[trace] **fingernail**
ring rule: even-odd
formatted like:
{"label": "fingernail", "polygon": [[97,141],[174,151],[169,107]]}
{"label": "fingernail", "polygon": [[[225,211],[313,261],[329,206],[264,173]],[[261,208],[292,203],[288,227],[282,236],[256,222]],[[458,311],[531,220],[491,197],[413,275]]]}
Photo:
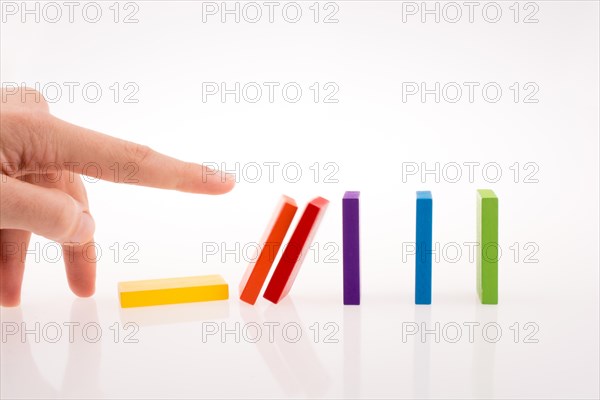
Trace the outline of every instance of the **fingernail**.
{"label": "fingernail", "polygon": [[80,219],[78,228],[77,229],[70,239],[69,242],[82,244],[87,243],[92,239],[95,229],[95,223],[93,219],[90,214],[86,212],[82,212]]}

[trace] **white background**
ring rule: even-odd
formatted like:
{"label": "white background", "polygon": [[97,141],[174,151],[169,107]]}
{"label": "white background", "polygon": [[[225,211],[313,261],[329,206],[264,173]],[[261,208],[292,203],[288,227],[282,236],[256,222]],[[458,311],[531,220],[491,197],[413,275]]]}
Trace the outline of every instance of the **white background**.
{"label": "white background", "polygon": [[[299,23],[286,23],[278,7],[270,24],[265,13],[258,23],[221,21],[219,13],[203,22],[203,2],[136,2],[138,23],[113,22],[112,2],[100,2],[103,13],[99,23],[86,22],[78,7],[70,24],[66,12],[58,23],[6,15],[1,27],[1,81],[46,88],[51,95],[54,81],[65,90],[51,105],[51,112],[63,119],[147,146],[188,161],[223,163],[231,170],[239,162],[238,186],[226,196],[210,197],[100,182],[87,183],[100,249],[96,296],[78,300],[68,289],[60,260],[53,260],[55,248],[44,239],[34,236],[26,268],[21,307],[2,310],[3,334],[9,324],[40,332],[39,344],[33,334],[2,338],[1,397],[27,397],[292,397],[599,398],[598,199],[598,108],[599,7],[596,1],[537,1],[536,24],[521,21],[536,8],[520,3],[519,23],[514,22],[513,2],[498,2],[503,14],[496,24],[483,19],[481,2],[469,23],[466,5],[460,22],[434,21],[431,14],[423,24],[419,15],[403,17],[402,1],[338,1],[337,23],[323,23],[324,4],[317,24],[309,1],[300,3],[303,13]],[[282,193],[295,198],[301,207],[315,195],[332,201],[315,240],[318,244],[305,262],[290,296],[276,307],[261,298],[253,308],[238,301],[238,284],[251,254],[206,254],[206,245],[245,249],[258,241]],[[499,266],[499,305],[480,306],[475,290],[475,265],[465,252],[457,263],[443,257],[433,265],[433,305],[414,306],[414,257],[403,254],[403,243],[414,242],[415,190],[432,190],[434,201],[434,241],[444,245],[475,241],[475,190],[491,187],[500,198],[500,243],[504,253]],[[229,302],[120,310],[116,291],[118,281],[221,273],[231,286]],[[362,306],[342,306],[341,198],[345,190],[361,190]],[[203,82],[260,82],[298,83],[304,91],[299,102],[286,102],[277,90],[272,104],[265,95],[257,104],[214,96],[203,102]],[[457,184],[430,175],[402,177],[403,163],[426,163],[430,169],[437,163],[499,163],[503,175],[497,183],[486,181],[479,166],[471,183],[466,168]],[[403,103],[403,82],[480,83],[472,103],[465,92],[458,103],[411,96]],[[258,344],[230,335],[201,338],[208,326],[234,330],[255,322],[264,328]],[[71,103],[63,82],[96,83],[104,90],[98,103],[87,101],[77,89]],[[336,103],[313,102],[313,82],[337,84]],[[536,103],[514,102],[513,82],[537,84]],[[136,103],[124,103],[124,90],[115,103],[110,85],[137,84]],[[271,183],[264,166],[261,180],[255,184],[252,163],[281,162]],[[496,81],[504,92],[494,104],[481,97],[482,85]],[[85,340],[80,328],[91,321],[101,328],[102,338],[96,344]],[[298,343],[288,343],[280,328],[291,321],[303,329]],[[413,323],[431,330],[439,326],[439,344],[434,335],[402,337]],[[488,343],[481,330],[485,323],[495,323],[503,332],[497,343]],[[286,163],[300,164],[303,177],[294,184],[281,170]],[[136,343],[123,343],[126,322],[137,323]],[[525,183],[523,165],[537,164],[536,183]],[[525,262],[525,243],[537,245],[536,263]],[[336,183],[325,182],[325,164],[337,166]],[[54,324],[63,327],[61,340],[50,344]],[[69,343],[67,323],[78,322],[73,343]],[[268,323],[278,322],[273,343],[268,342]],[[540,329],[525,343],[527,323]],[[518,242],[521,250],[516,261],[508,247]],[[451,344],[456,325],[462,327],[462,338]],[[511,167],[517,161],[522,169],[517,183]],[[470,344],[468,323],[479,323]],[[120,19],[133,9],[120,4]],[[124,257],[136,248],[133,264]],[[310,167],[319,162],[319,177]]]}

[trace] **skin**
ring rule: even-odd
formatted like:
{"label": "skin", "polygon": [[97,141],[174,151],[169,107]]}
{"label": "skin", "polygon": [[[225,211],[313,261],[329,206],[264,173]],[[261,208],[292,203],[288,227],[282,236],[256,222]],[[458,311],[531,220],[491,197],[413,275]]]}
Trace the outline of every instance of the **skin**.
{"label": "skin", "polygon": [[[32,232],[61,244],[68,282],[73,293],[81,297],[90,297],[95,291],[96,264],[92,246],[87,246],[85,257],[82,251],[85,244],[93,241],[95,224],[89,208],[86,191],[80,175],[88,164],[99,165],[101,171],[110,171],[101,175],[101,179],[119,183],[131,183],[132,164],[137,166],[133,184],[157,188],[204,194],[225,194],[234,187],[235,177],[198,164],[184,162],[159,153],[146,146],[122,140],[65,122],[51,115],[47,103],[40,94],[31,89],[23,89],[16,92],[1,92],[0,115],[0,266],[0,306],[17,306],[20,301],[26,251]],[[120,167],[119,174],[114,173],[115,163]],[[90,168],[90,174],[97,174],[96,168]]]}

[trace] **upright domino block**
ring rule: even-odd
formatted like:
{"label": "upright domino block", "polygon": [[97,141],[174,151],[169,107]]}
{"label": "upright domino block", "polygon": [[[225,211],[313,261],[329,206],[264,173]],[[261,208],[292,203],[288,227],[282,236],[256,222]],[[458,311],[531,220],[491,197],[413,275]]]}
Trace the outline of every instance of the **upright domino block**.
{"label": "upright domino block", "polygon": [[477,191],[477,241],[479,245],[477,253],[477,291],[482,304],[498,304],[498,298],[498,198],[492,190],[486,189],[481,189]]}
{"label": "upright domino block", "polygon": [[432,290],[432,196],[430,191],[417,191],[416,212],[416,240],[415,244],[416,248],[415,263],[415,304],[431,304]]}
{"label": "upright domino block", "polygon": [[359,204],[360,192],[356,191],[347,191],[344,196],[342,201],[343,213],[343,297],[344,305],[360,305],[360,246],[359,223]]}
{"label": "upright domino block", "polygon": [[321,197],[317,197],[308,204],[301,217],[280,259],[268,285],[263,296],[266,299],[276,304],[288,294],[299,271],[307,251],[310,245],[329,202],[329,201]]}
{"label": "upright domino block", "polygon": [[148,306],[182,303],[199,302],[219,300],[224,300],[228,299],[228,285],[220,275],[208,275],[206,276],[201,276],[161,279],[121,282],[118,285],[120,301],[123,308]]}
{"label": "upright domino block", "polygon": [[261,240],[262,243],[257,256],[248,266],[239,287],[240,295],[240,299],[250,304],[255,304],[257,298],[268,275],[269,271],[280,248],[290,225],[297,210],[297,206],[294,200],[286,196],[283,196]]}

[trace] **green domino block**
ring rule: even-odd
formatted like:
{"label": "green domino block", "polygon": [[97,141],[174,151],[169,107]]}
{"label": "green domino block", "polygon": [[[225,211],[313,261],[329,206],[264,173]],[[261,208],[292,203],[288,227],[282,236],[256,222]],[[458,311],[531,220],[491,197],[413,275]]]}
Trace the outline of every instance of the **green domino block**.
{"label": "green domino block", "polygon": [[498,304],[498,258],[499,253],[498,240],[498,198],[492,190],[486,189],[481,189],[477,191],[477,241],[479,245],[477,253],[477,291],[482,304]]}

